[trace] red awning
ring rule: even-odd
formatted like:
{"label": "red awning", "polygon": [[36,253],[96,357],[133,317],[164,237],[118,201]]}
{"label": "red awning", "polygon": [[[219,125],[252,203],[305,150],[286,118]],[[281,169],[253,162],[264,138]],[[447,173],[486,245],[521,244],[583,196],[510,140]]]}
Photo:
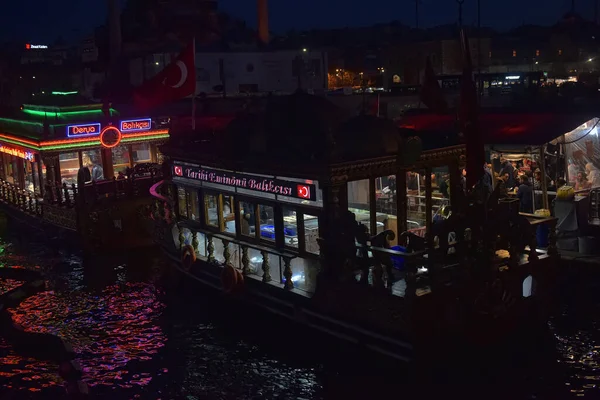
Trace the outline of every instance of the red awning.
{"label": "red awning", "polygon": [[[491,112],[480,114],[480,127],[485,139],[485,143],[491,145],[497,144],[512,145],[530,145],[535,146],[545,144],[574,129],[596,116],[592,114],[579,114],[567,113],[561,114],[546,112],[525,113],[507,112]],[[435,134],[433,133],[446,134],[457,131],[456,119],[455,115],[439,115],[424,113],[403,116],[398,122],[398,127],[413,129],[420,133]]]}

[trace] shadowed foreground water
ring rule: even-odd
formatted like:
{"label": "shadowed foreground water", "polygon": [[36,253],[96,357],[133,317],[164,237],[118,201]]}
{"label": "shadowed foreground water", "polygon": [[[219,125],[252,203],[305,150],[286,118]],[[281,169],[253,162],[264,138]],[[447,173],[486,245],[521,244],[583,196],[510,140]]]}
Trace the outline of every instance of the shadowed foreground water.
{"label": "shadowed foreground water", "polygon": [[[163,278],[166,267],[159,256],[151,253],[112,260],[82,260],[79,256],[50,250],[47,246],[33,243],[13,244],[7,239],[0,251],[0,265],[40,269],[48,275],[48,291],[29,298],[11,312],[15,320],[30,331],[51,333],[61,336],[71,343],[84,370],[84,380],[89,386],[93,399],[238,399],[491,398],[534,399],[597,398],[600,394],[596,386],[600,377],[598,367],[600,344],[600,301],[588,294],[571,296],[569,301],[551,322],[551,333],[548,338],[540,338],[540,347],[531,355],[517,351],[501,364],[493,358],[481,365],[464,366],[458,359],[455,366],[439,366],[425,373],[395,369],[382,370],[381,365],[362,364],[350,349],[330,355],[328,351],[339,346],[335,343],[289,329],[280,330],[276,322],[262,316],[251,316],[221,308],[222,298],[184,294],[179,287],[173,291]],[[55,364],[18,355],[0,338],[0,399],[38,398],[63,399],[62,383]],[[10,290],[16,282],[0,282],[0,291]]]}

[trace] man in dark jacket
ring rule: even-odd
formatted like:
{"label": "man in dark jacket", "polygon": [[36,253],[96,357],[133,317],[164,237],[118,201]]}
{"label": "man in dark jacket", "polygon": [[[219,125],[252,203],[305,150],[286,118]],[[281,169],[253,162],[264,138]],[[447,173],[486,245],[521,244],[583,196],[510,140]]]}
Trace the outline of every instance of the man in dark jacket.
{"label": "man in dark jacket", "polygon": [[518,188],[517,195],[520,202],[520,212],[527,213],[533,213],[533,190],[531,185],[529,182],[529,178],[525,175],[520,176],[521,184]]}

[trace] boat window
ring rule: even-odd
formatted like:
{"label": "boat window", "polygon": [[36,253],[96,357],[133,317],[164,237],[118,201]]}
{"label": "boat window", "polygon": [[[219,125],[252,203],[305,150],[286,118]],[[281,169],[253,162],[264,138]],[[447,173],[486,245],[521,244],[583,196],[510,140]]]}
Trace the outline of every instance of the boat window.
{"label": "boat window", "polygon": [[130,156],[129,149],[127,145],[121,145],[113,148],[112,149],[113,168],[115,176],[120,172],[125,174],[126,170],[130,167]]}
{"label": "boat window", "polygon": [[305,251],[309,253],[316,254],[320,254],[320,248],[317,240],[319,236],[318,217],[312,215],[304,214],[304,224],[305,246]]}
{"label": "boat window", "polygon": [[35,187],[34,180],[33,168],[32,167],[34,163],[32,163],[26,160],[22,159],[22,160],[24,171],[25,188],[23,189],[30,191],[30,192],[34,192]]}
{"label": "boat window", "polygon": [[40,194],[41,194],[41,182],[39,174],[39,166],[38,162],[35,162],[31,163],[33,179],[35,193]]}
{"label": "boat window", "polygon": [[258,213],[260,229],[260,238],[266,240],[271,241],[275,241],[275,230],[274,215],[274,211],[273,207],[259,204],[258,209],[259,213]]}
{"label": "boat window", "polygon": [[77,185],[77,174],[80,167],[79,152],[73,152],[71,153],[63,153],[59,155],[59,162],[61,178],[61,184],[65,183],[69,186],[73,184]]}
{"label": "boat window", "polygon": [[370,207],[369,182],[368,178],[363,180],[348,182],[347,186],[348,190],[348,210],[355,214],[356,221],[362,224],[366,227],[368,232],[370,231]]}
{"label": "boat window", "polygon": [[186,198],[186,192],[185,188],[181,187],[177,188],[178,199],[178,203],[179,215],[183,218],[188,218],[188,212]]}
{"label": "boat window", "polygon": [[218,200],[216,195],[204,195],[205,219],[206,217],[205,223],[210,226],[217,227],[219,226],[218,219]]}
{"label": "boat window", "polygon": [[234,234],[235,236],[236,230],[236,225],[234,207],[235,207],[234,196],[220,194],[219,196],[221,203],[220,202],[221,213],[223,224],[220,230],[227,233]]}
{"label": "boat window", "polygon": [[426,228],[426,193],[425,170],[420,170],[407,172],[407,230],[412,233],[418,236],[424,237]]}
{"label": "boat window", "polygon": [[257,221],[256,216],[256,206],[254,203],[246,202],[240,202],[240,230],[242,235],[256,238],[256,225]]}
{"label": "boat window", "polygon": [[139,143],[131,145],[132,153],[132,158],[134,166],[140,163],[151,163],[151,151],[149,143]]}
{"label": "boat window", "polygon": [[199,203],[198,194],[197,190],[193,189],[186,189],[187,209],[188,215],[191,220],[195,221],[199,221],[200,212],[199,209]]}
{"label": "boat window", "polygon": [[295,248],[299,248],[299,240],[297,218],[297,214],[296,210],[287,207],[283,207],[284,233],[285,245]]}
{"label": "boat window", "polygon": [[398,243],[398,231],[397,210],[396,203],[397,197],[396,176],[393,175],[379,177],[375,179],[376,201],[376,219],[379,233],[379,225],[381,224],[383,230],[390,230],[394,232],[395,238],[389,242],[391,246],[396,246]]}
{"label": "boat window", "polygon": [[16,170],[13,160],[16,158],[14,156],[4,155],[3,156],[6,163],[5,173],[6,181],[12,184],[16,184],[14,183],[17,182]]}

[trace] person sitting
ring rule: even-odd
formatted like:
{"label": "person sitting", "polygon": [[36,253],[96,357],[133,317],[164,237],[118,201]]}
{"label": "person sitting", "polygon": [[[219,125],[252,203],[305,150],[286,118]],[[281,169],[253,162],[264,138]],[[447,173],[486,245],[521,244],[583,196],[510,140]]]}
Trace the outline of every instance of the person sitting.
{"label": "person sitting", "polygon": [[522,175],[520,178],[521,183],[517,190],[517,196],[520,202],[520,212],[525,213],[533,213],[533,190],[528,178],[526,175]]}
{"label": "person sitting", "polygon": [[591,182],[588,181],[588,178],[585,172],[581,171],[579,171],[577,175],[576,181],[575,184],[575,191],[579,191],[589,189],[591,186]]}

